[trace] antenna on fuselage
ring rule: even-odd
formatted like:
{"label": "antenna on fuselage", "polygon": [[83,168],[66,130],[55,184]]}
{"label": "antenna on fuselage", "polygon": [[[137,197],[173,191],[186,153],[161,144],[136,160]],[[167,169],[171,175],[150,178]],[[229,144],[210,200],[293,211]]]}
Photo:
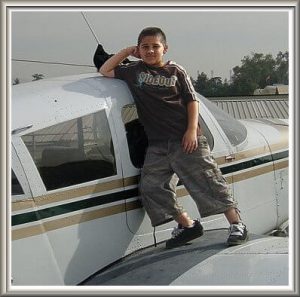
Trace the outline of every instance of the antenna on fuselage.
{"label": "antenna on fuselage", "polygon": [[[110,58],[113,54],[109,54],[105,51],[103,47],[100,43],[97,37],[83,12],[81,12],[82,15],[85,21],[93,35],[97,43],[97,46],[96,50],[94,54],[93,60],[94,64],[97,69],[98,72],[100,68],[103,64],[104,64],[106,60]],[[130,60],[126,58],[122,63],[125,64],[130,62]]]}
{"label": "antenna on fuselage", "polygon": [[85,21],[94,37],[98,45],[99,43],[100,45],[100,43],[95,33],[91,27],[84,13],[82,11],[81,13]]}

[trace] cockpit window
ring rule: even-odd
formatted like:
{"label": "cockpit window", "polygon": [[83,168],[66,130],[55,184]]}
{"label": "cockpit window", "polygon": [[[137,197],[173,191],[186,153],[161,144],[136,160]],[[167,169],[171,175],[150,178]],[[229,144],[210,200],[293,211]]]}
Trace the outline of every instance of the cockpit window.
{"label": "cockpit window", "polygon": [[14,195],[19,195],[24,194],[24,192],[20,183],[15,174],[13,170],[11,170],[11,194]]}
{"label": "cockpit window", "polygon": [[23,136],[22,138],[32,157],[36,165],[47,190],[51,190],[98,179],[111,176],[116,174],[116,167],[113,143],[109,126],[105,111],[104,110],[99,112],[55,125],[37,131]]}
{"label": "cockpit window", "polygon": [[247,130],[243,124],[239,121],[231,117],[225,112],[210,101],[202,96],[198,96],[201,97],[201,102],[208,108],[215,118],[228,138],[231,143],[231,144],[235,146],[240,144],[246,139],[247,135]]}

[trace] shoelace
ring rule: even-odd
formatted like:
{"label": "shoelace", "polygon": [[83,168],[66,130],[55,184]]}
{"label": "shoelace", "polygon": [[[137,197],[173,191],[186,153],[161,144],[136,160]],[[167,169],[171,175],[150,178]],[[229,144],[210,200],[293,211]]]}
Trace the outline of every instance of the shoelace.
{"label": "shoelace", "polygon": [[181,234],[184,230],[184,228],[180,227],[175,227],[172,232],[171,234],[173,239],[174,238]]}
{"label": "shoelace", "polygon": [[242,236],[243,235],[245,226],[242,224],[232,224],[231,226],[230,224],[229,231],[230,235],[238,236]]}

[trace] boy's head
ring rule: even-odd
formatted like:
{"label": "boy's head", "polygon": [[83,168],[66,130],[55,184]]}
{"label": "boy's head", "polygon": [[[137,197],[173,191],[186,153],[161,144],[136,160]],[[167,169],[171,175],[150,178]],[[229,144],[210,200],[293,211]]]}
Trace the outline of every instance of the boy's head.
{"label": "boy's head", "polygon": [[166,36],[165,34],[160,28],[156,27],[148,27],[144,29],[140,32],[140,33],[138,37],[138,46],[139,46],[143,38],[147,36],[156,36],[160,37],[160,39],[161,43],[165,46],[167,45]]}
{"label": "boy's head", "polygon": [[138,39],[138,43],[137,50],[139,56],[143,61],[143,62],[147,64],[155,67],[159,67],[164,65],[163,59],[163,55],[167,52],[168,48],[166,41],[166,37],[164,33],[160,28],[154,27],[148,27],[143,29],[139,35]]}

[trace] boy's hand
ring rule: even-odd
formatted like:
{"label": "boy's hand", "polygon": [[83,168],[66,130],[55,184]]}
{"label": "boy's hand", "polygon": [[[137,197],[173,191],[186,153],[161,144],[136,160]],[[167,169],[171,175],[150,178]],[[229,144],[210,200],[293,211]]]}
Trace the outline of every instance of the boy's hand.
{"label": "boy's hand", "polygon": [[133,46],[125,48],[124,48],[114,55],[107,60],[105,62],[100,68],[99,71],[104,76],[113,78],[115,75],[114,69],[121,63],[129,56],[131,55],[137,58],[140,58],[139,52],[137,46]]}
{"label": "boy's hand", "polygon": [[182,141],[183,151],[186,153],[191,153],[197,149],[198,148],[197,131],[193,130],[187,130],[184,135]]}
{"label": "boy's hand", "polygon": [[139,52],[139,50],[137,46],[133,46],[126,48],[127,54],[139,59],[141,58]]}

